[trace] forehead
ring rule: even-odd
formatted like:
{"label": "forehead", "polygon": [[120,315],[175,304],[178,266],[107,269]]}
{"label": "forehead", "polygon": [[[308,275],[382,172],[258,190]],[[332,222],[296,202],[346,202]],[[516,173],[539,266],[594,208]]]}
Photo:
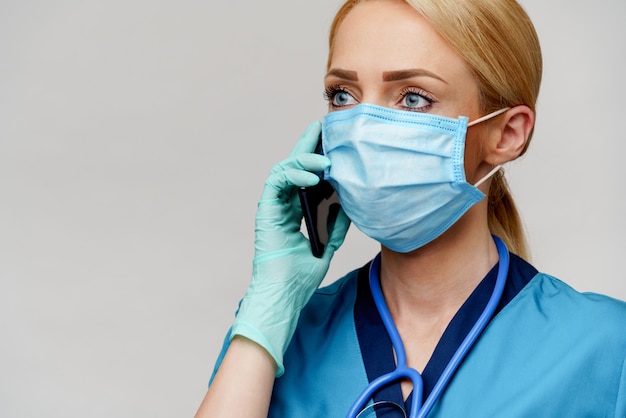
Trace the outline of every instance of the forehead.
{"label": "forehead", "polygon": [[364,69],[381,72],[413,68],[422,68],[435,73],[444,78],[473,78],[468,66],[428,22],[414,9],[402,0],[369,0],[358,4],[349,12],[339,26],[335,35],[332,55],[330,61],[330,67],[353,69],[361,73]]}

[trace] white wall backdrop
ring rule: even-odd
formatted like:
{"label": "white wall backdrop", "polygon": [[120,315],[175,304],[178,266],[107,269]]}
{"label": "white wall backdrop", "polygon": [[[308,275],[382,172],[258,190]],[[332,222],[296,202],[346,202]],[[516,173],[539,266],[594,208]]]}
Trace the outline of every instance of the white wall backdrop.
{"label": "white wall backdrop", "polygon": [[[3,0],[0,11],[0,417],[192,417],[203,395],[212,366],[238,301],[249,281],[256,202],[270,166],[285,156],[308,123],[323,116],[322,83],[326,54],[326,31],[340,0],[213,1],[113,0]],[[626,1],[523,0],[541,36],[545,58],[545,74],[534,141],[527,156],[507,170],[529,232],[536,266],[563,279],[579,290],[593,290],[626,300],[625,247],[626,135],[622,127],[626,112]],[[377,249],[353,227],[344,248],[336,254],[329,281],[368,260]]]}

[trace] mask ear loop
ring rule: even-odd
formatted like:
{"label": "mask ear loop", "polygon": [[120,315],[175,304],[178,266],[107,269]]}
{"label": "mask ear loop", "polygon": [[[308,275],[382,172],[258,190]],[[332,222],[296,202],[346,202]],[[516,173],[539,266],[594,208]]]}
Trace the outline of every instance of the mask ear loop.
{"label": "mask ear loop", "polygon": [[[475,125],[502,114],[510,109],[510,107],[506,107],[496,111],[479,118],[473,121],[467,125],[469,127]],[[474,187],[478,187],[500,170],[502,168],[502,164],[495,167],[486,175],[473,185]]]}
{"label": "mask ear loop", "polygon": [[491,177],[501,169],[502,169],[502,164],[495,166],[487,175],[486,175],[473,185],[477,188]]}
{"label": "mask ear loop", "polygon": [[477,124],[497,116],[511,109],[510,107],[506,107],[501,109],[481,117],[467,124],[469,125],[466,126],[470,127]]}

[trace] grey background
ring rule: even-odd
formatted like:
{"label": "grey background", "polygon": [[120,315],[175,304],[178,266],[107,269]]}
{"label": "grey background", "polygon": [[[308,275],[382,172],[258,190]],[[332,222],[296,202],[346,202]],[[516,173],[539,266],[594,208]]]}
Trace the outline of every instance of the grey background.
{"label": "grey background", "polygon": [[[203,395],[221,341],[250,276],[256,202],[270,166],[284,157],[308,123],[323,116],[322,84],[326,55],[326,33],[339,0],[255,2],[112,0],[2,1],[0,12],[0,417],[168,417],[193,415]],[[506,168],[528,230],[536,266],[581,290],[593,290],[626,300],[624,194],[626,136],[622,127],[626,112],[625,0],[523,0],[543,42],[545,75],[534,142],[526,158]],[[345,246],[335,256],[328,282],[368,260],[377,247],[352,228]]]}

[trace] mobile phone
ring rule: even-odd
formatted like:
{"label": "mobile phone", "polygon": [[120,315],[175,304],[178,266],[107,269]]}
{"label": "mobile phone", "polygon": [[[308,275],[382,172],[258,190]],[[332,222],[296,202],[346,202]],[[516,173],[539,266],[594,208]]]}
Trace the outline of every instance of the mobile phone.
{"label": "mobile phone", "polygon": [[[340,208],[340,204],[337,194],[329,182],[323,179],[323,172],[315,173],[320,177],[320,181],[317,185],[309,187],[301,187],[299,190],[299,195],[312,253],[316,257],[321,258]],[[319,154],[323,154],[322,147],[322,138],[320,133],[318,143],[314,152]]]}

